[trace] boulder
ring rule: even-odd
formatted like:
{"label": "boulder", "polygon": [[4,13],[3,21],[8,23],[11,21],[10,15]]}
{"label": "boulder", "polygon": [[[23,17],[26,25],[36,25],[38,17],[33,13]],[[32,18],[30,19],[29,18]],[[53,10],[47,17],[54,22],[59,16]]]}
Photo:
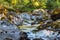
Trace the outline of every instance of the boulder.
{"label": "boulder", "polygon": [[[17,27],[16,25],[8,23],[9,22],[7,22],[2,23],[1,21],[0,26],[1,31],[2,29],[2,34],[0,34],[0,40],[3,40],[1,39],[7,40],[8,39],[11,40],[9,38],[13,39],[14,40],[19,40],[17,39],[21,36],[19,36],[20,31]],[[6,25],[6,23],[7,23],[7,24]],[[9,24],[9,25],[8,26],[8,24]],[[6,38],[7,38],[7,39],[6,39]]]}

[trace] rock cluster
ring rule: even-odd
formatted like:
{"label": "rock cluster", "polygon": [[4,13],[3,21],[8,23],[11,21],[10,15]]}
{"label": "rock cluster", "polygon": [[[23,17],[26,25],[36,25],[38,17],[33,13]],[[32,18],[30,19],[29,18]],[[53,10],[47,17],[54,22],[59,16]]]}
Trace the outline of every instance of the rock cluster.
{"label": "rock cluster", "polygon": [[[30,14],[26,12],[23,12],[23,13],[17,13],[13,11],[8,11],[8,10],[3,8],[3,9],[0,9],[0,40],[59,40],[60,39],[60,14],[57,14],[57,15],[52,15],[48,13],[46,10],[43,10],[43,9],[37,9],[37,10],[35,10]],[[38,29],[33,31],[35,31],[35,33],[32,32],[33,30],[31,29],[32,31],[29,32],[21,32],[21,30],[19,30],[18,26],[33,26],[33,25],[38,25],[38,24],[41,24],[39,26],[37,26],[37,28],[34,29]],[[57,17],[55,18],[55,17]],[[29,31],[27,30],[27,31]],[[38,31],[38,30],[40,30]],[[37,31],[37,32],[36,32]]]}

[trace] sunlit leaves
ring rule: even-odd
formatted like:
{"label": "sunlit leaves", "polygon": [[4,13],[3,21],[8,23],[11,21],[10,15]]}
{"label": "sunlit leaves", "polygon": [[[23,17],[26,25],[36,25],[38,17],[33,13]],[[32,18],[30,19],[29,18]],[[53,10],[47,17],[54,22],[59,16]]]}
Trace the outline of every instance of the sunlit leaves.
{"label": "sunlit leaves", "polygon": [[56,5],[60,7],[60,1],[58,0],[57,1],[56,3],[58,4]]}
{"label": "sunlit leaves", "polygon": [[0,4],[4,2],[4,0],[0,0]]}
{"label": "sunlit leaves", "polygon": [[[34,9],[34,8],[38,9],[36,8],[41,8],[46,9],[44,8],[51,9],[52,9],[56,7],[60,7],[60,0],[0,0],[0,4],[4,4],[3,5],[8,7],[9,8],[13,8],[14,6],[14,9],[18,9],[17,8],[22,10],[25,8],[29,9],[30,10]],[[22,9],[22,8],[23,8],[23,9]]]}
{"label": "sunlit leaves", "polygon": [[34,2],[33,5],[37,7],[38,5],[39,7],[39,2]]}
{"label": "sunlit leaves", "polygon": [[18,0],[12,0],[12,4],[16,5],[14,4],[16,4]]}
{"label": "sunlit leaves", "polygon": [[24,1],[24,5],[28,4],[30,1],[28,0],[23,0],[22,4]]}
{"label": "sunlit leaves", "polygon": [[47,5],[48,10],[49,9],[53,9],[57,7],[60,7],[60,3],[59,0],[48,0],[46,5]]}
{"label": "sunlit leaves", "polygon": [[[1,4],[5,4],[3,5],[9,8],[13,7],[12,8],[14,7],[14,9],[18,9],[17,8],[23,10],[25,8],[28,10],[28,9],[31,10],[37,8],[41,8],[39,7],[44,8],[46,8],[45,2],[47,1],[45,0],[2,0],[5,1]],[[22,8],[23,8],[23,9],[22,9]]]}

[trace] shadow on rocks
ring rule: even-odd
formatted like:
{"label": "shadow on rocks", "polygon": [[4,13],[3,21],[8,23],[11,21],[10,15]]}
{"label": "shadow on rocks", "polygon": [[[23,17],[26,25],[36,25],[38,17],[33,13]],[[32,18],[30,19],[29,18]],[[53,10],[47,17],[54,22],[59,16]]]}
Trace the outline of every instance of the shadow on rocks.
{"label": "shadow on rocks", "polygon": [[36,39],[32,39],[35,40],[44,40],[41,38],[34,38]]}
{"label": "shadow on rocks", "polygon": [[3,40],[13,40],[10,38],[6,38]]}
{"label": "shadow on rocks", "polygon": [[23,32],[21,32],[20,35],[20,39],[18,40],[31,40],[27,37],[27,33]]}

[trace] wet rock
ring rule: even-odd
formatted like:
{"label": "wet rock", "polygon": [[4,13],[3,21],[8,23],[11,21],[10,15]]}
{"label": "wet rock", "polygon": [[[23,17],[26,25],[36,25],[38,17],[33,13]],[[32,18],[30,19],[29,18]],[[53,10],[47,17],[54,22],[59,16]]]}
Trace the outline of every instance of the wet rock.
{"label": "wet rock", "polygon": [[32,15],[31,16],[31,20],[36,20],[36,16]]}
{"label": "wet rock", "polygon": [[[27,33],[29,39],[30,38],[32,40],[34,39],[35,40],[54,40],[56,38],[57,39],[58,32],[57,31],[55,32],[50,30],[44,29],[45,30],[41,30],[39,31],[34,33],[32,32]],[[38,38],[36,39],[34,38]],[[42,39],[40,39],[40,38],[41,38]]]}
{"label": "wet rock", "polygon": [[28,38],[31,40],[33,40],[35,38],[35,34],[32,32],[27,32]]}
{"label": "wet rock", "polygon": [[60,31],[59,31],[57,36],[56,39],[60,40]]}

